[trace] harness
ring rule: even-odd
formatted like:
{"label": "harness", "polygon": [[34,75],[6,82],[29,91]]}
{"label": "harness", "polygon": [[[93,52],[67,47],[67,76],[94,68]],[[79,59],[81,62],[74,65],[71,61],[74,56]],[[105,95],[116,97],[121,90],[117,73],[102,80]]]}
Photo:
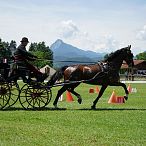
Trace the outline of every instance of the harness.
{"label": "harness", "polygon": [[109,63],[105,63],[101,62],[99,64],[101,68],[101,72],[109,72],[109,67],[110,69]]}

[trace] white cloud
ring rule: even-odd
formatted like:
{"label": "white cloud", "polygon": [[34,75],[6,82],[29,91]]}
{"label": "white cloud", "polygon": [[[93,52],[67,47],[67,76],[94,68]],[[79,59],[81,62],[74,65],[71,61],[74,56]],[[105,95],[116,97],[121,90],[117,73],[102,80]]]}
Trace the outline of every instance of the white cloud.
{"label": "white cloud", "polygon": [[117,40],[111,35],[97,36],[99,35],[93,36],[92,36],[87,32],[83,30],[82,31],[78,25],[77,27],[77,24],[71,20],[66,20],[68,21],[62,21],[60,27],[60,35],[61,39],[62,39],[66,42],[71,44],[82,49],[87,50],[91,50],[97,52],[111,52],[117,50],[119,48],[119,44]]}
{"label": "white cloud", "polygon": [[146,40],[146,25],[144,25],[143,29],[139,31],[136,37],[137,39],[142,40]]}
{"label": "white cloud", "polygon": [[68,21],[62,21],[61,24],[60,30],[60,34],[62,37],[68,39],[66,38],[71,38],[76,36],[79,32],[78,28],[75,23],[71,20],[66,20]]}
{"label": "white cloud", "polygon": [[109,52],[114,51],[118,49],[119,49],[119,42],[110,34],[111,35],[107,35],[105,36],[103,42],[104,40],[103,45],[104,43],[104,47],[103,50],[104,48],[106,52]]}

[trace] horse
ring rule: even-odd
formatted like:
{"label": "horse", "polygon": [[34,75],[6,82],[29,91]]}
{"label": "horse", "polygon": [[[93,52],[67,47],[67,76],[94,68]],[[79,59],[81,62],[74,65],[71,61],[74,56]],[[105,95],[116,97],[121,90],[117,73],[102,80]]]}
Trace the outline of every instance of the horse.
{"label": "horse", "polygon": [[59,98],[66,90],[70,92],[75,95],[78,99],[79,104],[81,104],[82,100],[81,95],[74,91],[74,89],[81,83],[83,83],[95,85],[101,85],[101,88],[97,97],[94,101],[92,107],[91,105],[91,109],[96,109],[96,105],[99,99],[103,94],[105,90],[108,86],[121,86],[124,88],[125,92],[126,95],[124,96],[125,100],[128,100],[128,92],[127,88],[125,84],[120,82],[120,78],[119,73],[121,66],[124,60],[128,64],[129,68],[134,66],[133,59],[133,54],[131,51],[131,45],[128,45],[128,47],[122,48],[113,52],[109,54],[107,58],[100,62],[98,62],[94,64],[88,64],[86,65],[80,64],[68,66],[64,66],[58,70],[55,74],[53,74],[49,81],[47,83],[48,86],[52,86],[56,84],[56,81],[58,81],[63,78],[64,78],[64,83],[62,87],[58,92],[56,97],[53,103],[54,107],[58,109],[57,104]]}

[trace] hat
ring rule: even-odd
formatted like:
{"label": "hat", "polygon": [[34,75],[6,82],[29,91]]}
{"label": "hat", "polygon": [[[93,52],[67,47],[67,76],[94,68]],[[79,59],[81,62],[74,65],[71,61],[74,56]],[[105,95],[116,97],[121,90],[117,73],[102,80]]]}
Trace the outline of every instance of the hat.
{"label": "hat", "polygon": [[19,42],[29,42],[28,39],[29,38],[23,37],[21,41]]}

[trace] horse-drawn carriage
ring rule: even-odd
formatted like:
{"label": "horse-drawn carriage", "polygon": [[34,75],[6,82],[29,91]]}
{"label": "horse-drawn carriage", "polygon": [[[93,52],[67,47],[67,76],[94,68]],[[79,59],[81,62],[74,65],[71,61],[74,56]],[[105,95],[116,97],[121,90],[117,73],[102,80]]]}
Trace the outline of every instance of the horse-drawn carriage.
{"label": "horse-drawn carriage", "polygon": [[[0,109],[2,109],[10,107],[16,103],[18,101],[19,101],[23,108],[26,109],[31,109],[29,108],[37,109],[41,109],[48,105],[51,99],[52,95],[51,88],[57,86],[62,86],[62,88],[58,91],[57,95],[53,104],[56,108],[57,107],[57,103],[60,96],[67,90],[74,94],[78,98],[78,102],[81,103],[82,101],[81,95],[74,91],[74,90],[80,83],[84,83],[97,85],[101,85],[101,89],[96,99],[95,99],[91,108],[94,109],[96,108],[96,104],[103,93],[107,87],[108,86],[121,86],[124,88],[125,92],[125,98],[127,101],[128,97],[128,91],[125,84],[120,82],[119,79],[119,71],[124,60],[129,65],[133,66],[133,55],[130,50],[131,46],[127,47],[123,48],[114,52],[110,54],[108,58],[102,62],[90,65],[81,65],[81,64],[65,67],[63,67],[55,73],[47,83],[34,81],[29,82],[28,80],[31,78],[31,74],[29,70],[19,66],[18,68],[17,64],[14,64],[14,68],[15,74],[13,74],[13,76],[10,75],[11,69],[9,64],[1,64],[0,69]],[[21,88],[19,87],[18,80],[19,77],[21,77],[25,83]],[[60,78],[64,77],[64,82],[60,83],[56,83],[56,81],[62,79]]]}

